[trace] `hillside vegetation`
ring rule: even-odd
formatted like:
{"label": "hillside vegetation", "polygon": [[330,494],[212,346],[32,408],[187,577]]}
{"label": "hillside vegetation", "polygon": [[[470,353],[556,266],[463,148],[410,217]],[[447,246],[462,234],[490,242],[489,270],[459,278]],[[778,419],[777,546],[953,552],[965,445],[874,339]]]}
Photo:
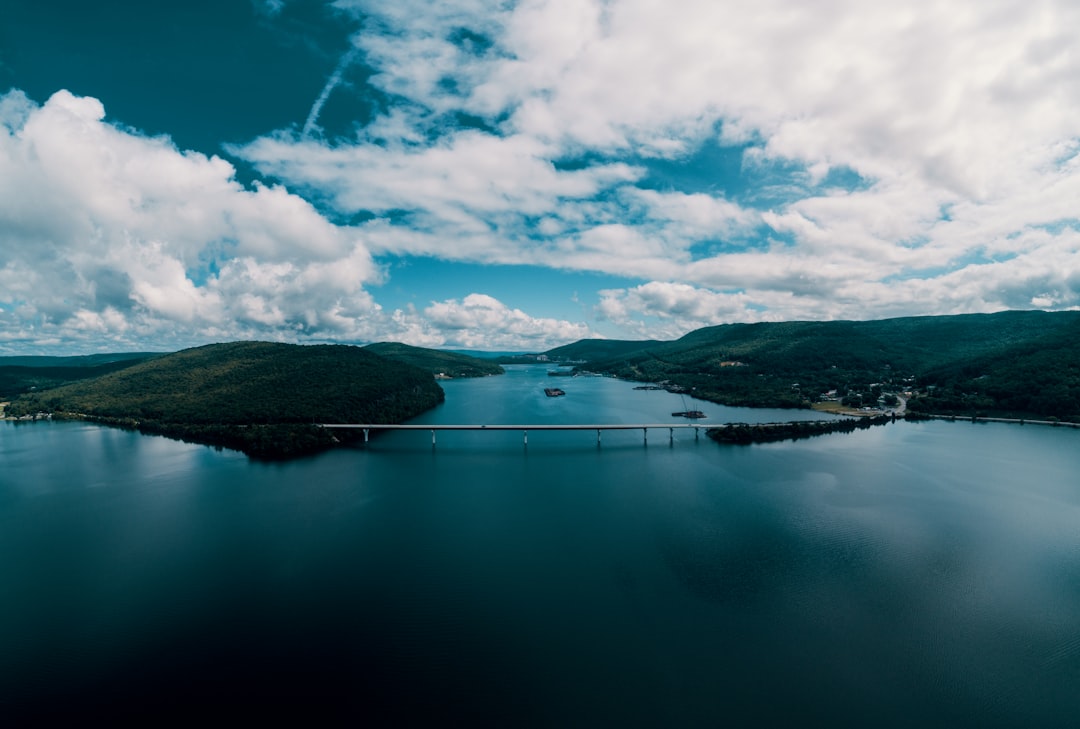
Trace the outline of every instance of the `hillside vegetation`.
{"label": "hillside vegetation", "polygon": [[93,355],[73,357],[24,356],[0,357],[0,400],[34,390],[41,390],[95,377],[129,367],[159,355],[152,353],[127,353],[123,354]]}
{"label": "hillside vegetation", "polygon": [[660,346],[667,343],[656,340],[635,341],[628,340],[585,339],[549,350],[545,353],[549,359],[565,361],[600,361],[614,359],[641,350]]}
{"label": "hillside vegetation", "polygon": [[1015,341],[998,353],[985,353],[938,365],[927,370],[919,380],[925,385],[924,394],[916,407],[927,412],[949,414],[966,414],[982,412],[1018,416],[1032,415],[1057,418],[1061,420],[1080,421],[1080,317],[1075,317],[1068,326],[1052,329],[1027,341]]}
{"label": "hillside vegetation", "polygon": [[84,416],[188,440],[234,448],[256,456],[280,457],[318,450],[335,442],[331,433],[312,425],[318,422],[400,422],[442,402],[444,394],[429,372],[356,347],[340,345],[305,346],[259,342],[241,342],[204,346],[162,356],[101,377],[19,397],[8,408],[9,416],[39,412]]}
{"label": "hillside vegetation", "polygon": [[832,391],[852,405],[873,404],[882,393],[913,389],[921,395],[910,402],[909,408],[931,413],[1040,415],[1069,419],[1080,418],[1080,312],[1030,312],[903,318],[874,321],[794,322],[723,325],[696,330],[673,342],[627,347],[617,356],[592,358],[580,368],[640,381],[663,382],[694,390],[695,396],[729,405],[805,407]]}
{"label": "hillside vegetation", "polygon": [[434,375],[441,375],[452,378],[467,377],[475,377],[504,374],[503,368],[496,362],[467,355],[390,342],[367,345],[364,349],[391,360],[404,363],[427,371]]}

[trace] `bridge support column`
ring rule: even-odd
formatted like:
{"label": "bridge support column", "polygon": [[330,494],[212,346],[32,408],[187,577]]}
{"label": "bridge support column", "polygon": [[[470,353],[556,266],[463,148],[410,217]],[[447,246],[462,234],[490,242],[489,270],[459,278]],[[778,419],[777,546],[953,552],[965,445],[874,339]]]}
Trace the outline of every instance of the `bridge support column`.
{"label": "bridge support column", "polygon": [[523,430],[523,445],[527,446],[528,442],[528,435],[527,430]]}
{"label": "bridge support column", "polygon": [[368,427],[363,429],[364,435],[364,441],[366,444],[369,440],[369,431]]}
{"label": "bridge support column", "polygon": [[434,448],[436,444],[436,432],[433,428],[431,431],[432,439],[432,447]]}
{"label": "bridge support column", "polygon": [[674,430],[673,428],[669,428],[669,441],[672,445],[673,443],[673,434]]}
{"label": "bridge support column", "polygon": [[643,444],[647,445],[647,428],[643,428]]}
{"label": "bridge support column", "polygon": [[599,447],[601,444],[601,429],[597,429],[597,446]]}
{"label": "bridge support column", "polygon": [[700,428],[696,426],[695,427],[694,429],[695,433],[695,440],[697,441],[699,438]]}

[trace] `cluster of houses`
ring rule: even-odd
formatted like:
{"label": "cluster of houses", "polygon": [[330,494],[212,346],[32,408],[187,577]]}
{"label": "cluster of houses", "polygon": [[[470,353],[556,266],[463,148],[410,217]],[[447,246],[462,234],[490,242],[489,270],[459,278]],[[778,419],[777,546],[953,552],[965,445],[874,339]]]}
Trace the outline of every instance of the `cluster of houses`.
{"label": "cluster of houses", "polygon": [[7,417],[4,415],[3,408],[0,408],[0,419],[16,421],[27,421],[48,420],[52,420],[52,414],[41,412],[33,414],[29,414],[17,417]]}

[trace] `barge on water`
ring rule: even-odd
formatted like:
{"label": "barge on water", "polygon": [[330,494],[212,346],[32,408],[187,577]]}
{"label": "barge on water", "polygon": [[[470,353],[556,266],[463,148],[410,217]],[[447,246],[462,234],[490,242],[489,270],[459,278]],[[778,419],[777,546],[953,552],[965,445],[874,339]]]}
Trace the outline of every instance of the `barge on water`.
{"label": "barge on water", "polygon": [[544,388],[545,394],[549,397],[554,397],[563,396],[567,393],[559,388]]}
{"label": "barge on water", "polygon": [[697,410],[687,410],[689,411],[673,412],[671,416],[678,417],[683,417],[693,419],[698,419],[705,418],[706,416],[703,411]]}

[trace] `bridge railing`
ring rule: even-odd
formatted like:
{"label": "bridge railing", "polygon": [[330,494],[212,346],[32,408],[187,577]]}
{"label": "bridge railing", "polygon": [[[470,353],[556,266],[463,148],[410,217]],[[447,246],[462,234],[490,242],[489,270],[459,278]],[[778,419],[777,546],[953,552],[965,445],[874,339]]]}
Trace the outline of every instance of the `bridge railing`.
{"label": "bridge railing", "polygon": [[372,424],[324,423],[319,426],[331,429],[343,429],[364,430],[364,442],[368,442],[371,431],[380,430],[427,430],[431,432],[433,447],[436,443],[436,431],[520,431],[523,435],[523,443],[528,444],[528,431],[562,431],[595,430],[597,434],[597,443],[601,443],[601,433],[605,430],[642,430],[644,443],[648,441],[648,431],[665,428],[669,430],[669,439],[673,442],[675,429],[694,429],[696,440],[699,436],[700,430],[704,428],[717,427],[717,424],[669,424],[659,423],[631,424],[426,424]]}

